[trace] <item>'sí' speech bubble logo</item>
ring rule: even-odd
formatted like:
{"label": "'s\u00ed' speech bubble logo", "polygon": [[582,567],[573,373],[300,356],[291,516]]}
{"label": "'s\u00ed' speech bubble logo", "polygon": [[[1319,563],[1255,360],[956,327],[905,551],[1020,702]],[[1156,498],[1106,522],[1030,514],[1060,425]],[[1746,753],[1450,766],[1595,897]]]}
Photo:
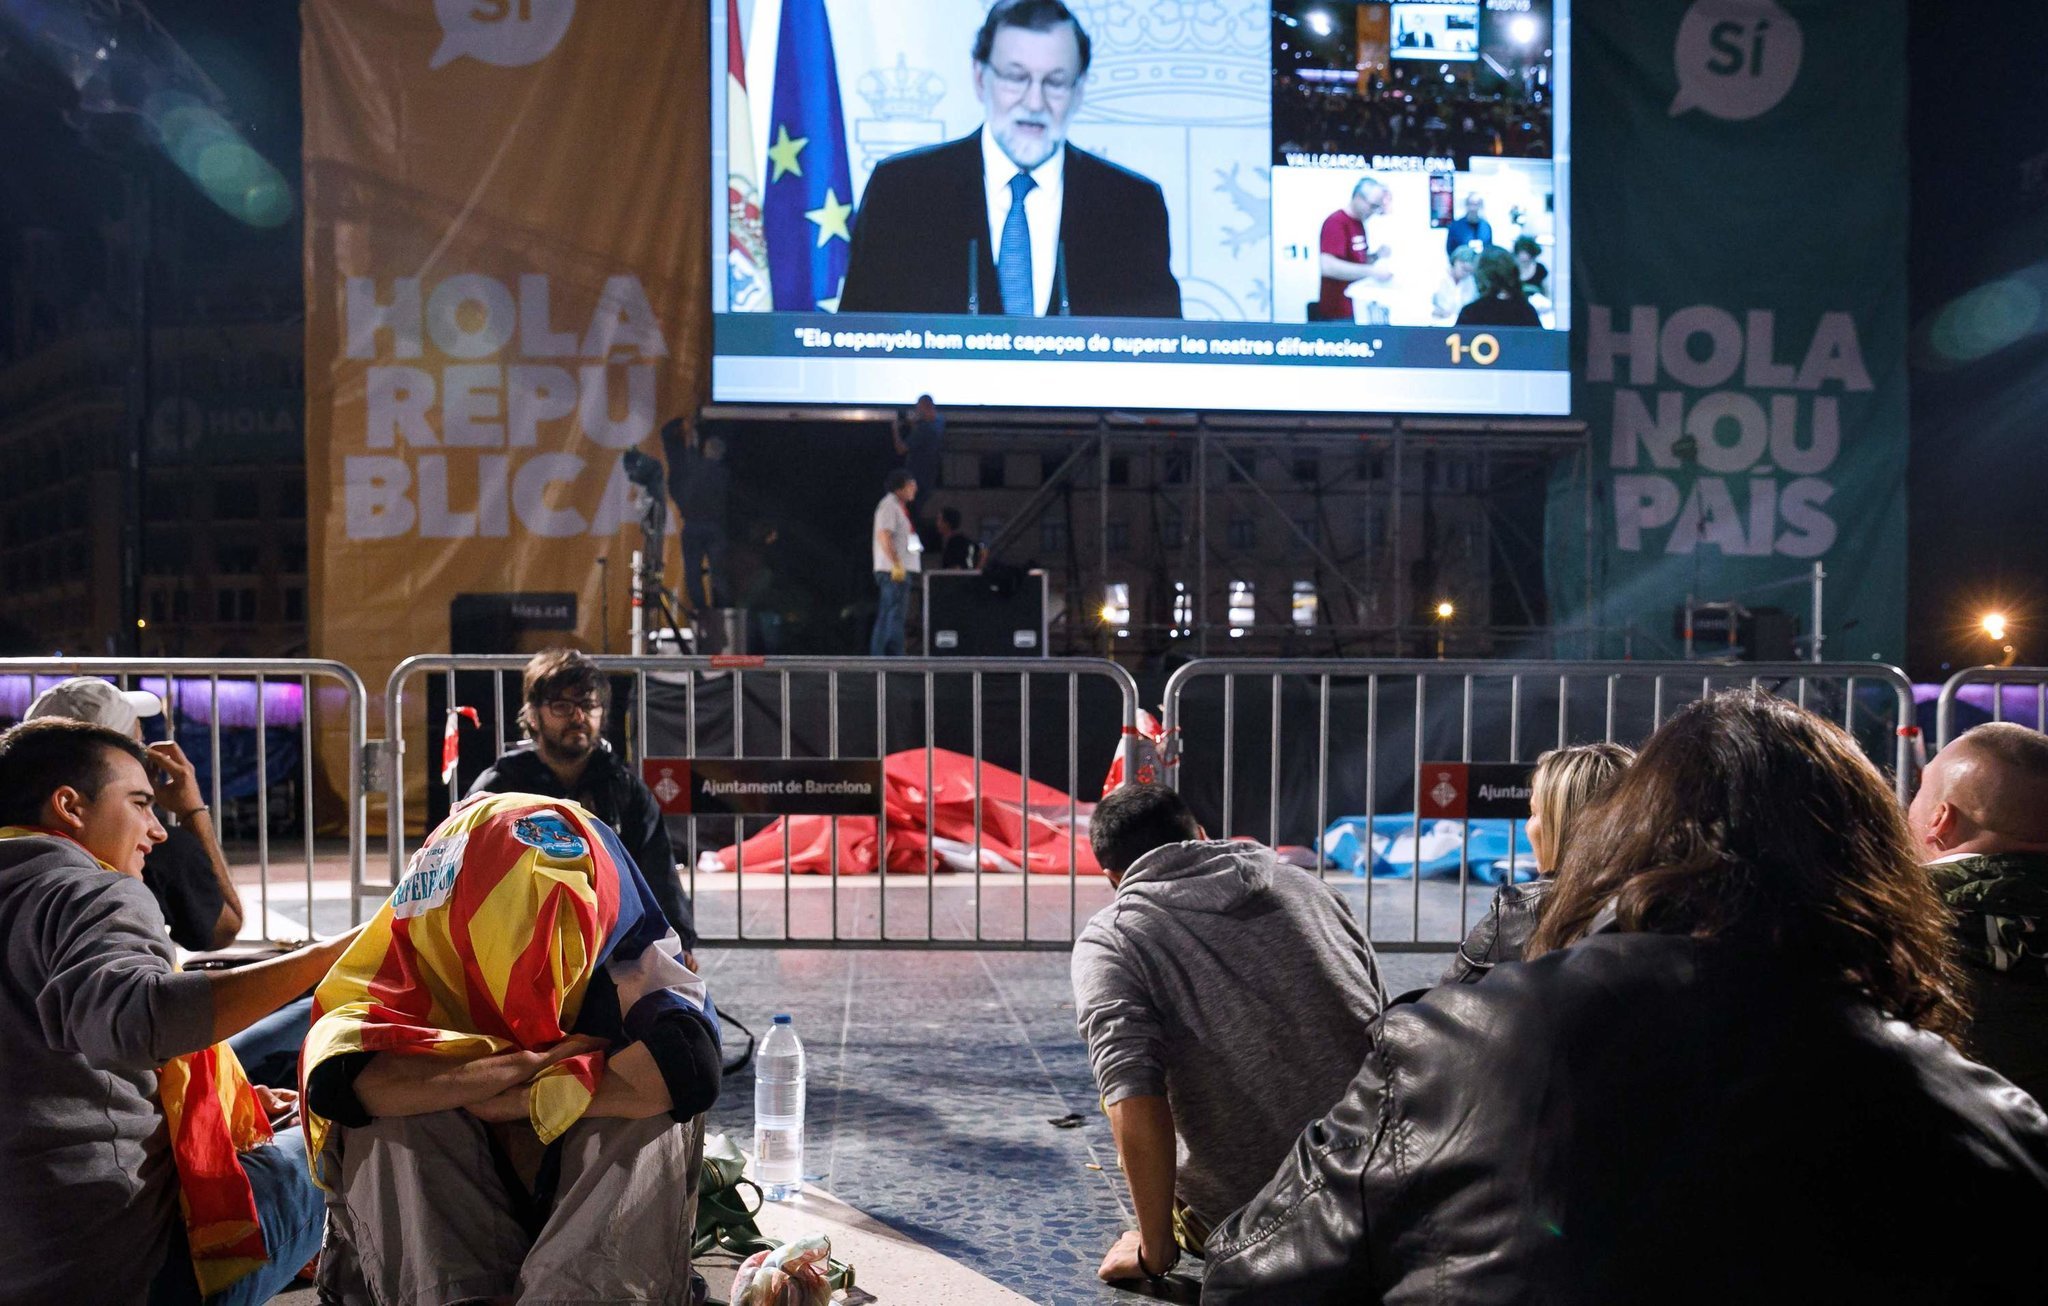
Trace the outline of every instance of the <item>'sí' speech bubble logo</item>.
{"label": "'s\u00ed' speech bubble logo", "polygon": [[1797,79],[1803,52],[1803,36],[1798,22],[1771,0],[1695,0],[1680,24],[1675,45],[1675,62],[1679,88],[1668,112],[1674,117],[1694,107],[1723,120],[1740,121],[1757,117],[1779,104]]}
{"label": "'s\u00ed' speech bubble logo", "polygon": [[469,56],[489,65],[508,68],[535,64],[551,54],[571,24],[576,0],[435,0],[435,12],[443,31],[443,39],[430,61],[430,69],[438,69],[460,57]]}

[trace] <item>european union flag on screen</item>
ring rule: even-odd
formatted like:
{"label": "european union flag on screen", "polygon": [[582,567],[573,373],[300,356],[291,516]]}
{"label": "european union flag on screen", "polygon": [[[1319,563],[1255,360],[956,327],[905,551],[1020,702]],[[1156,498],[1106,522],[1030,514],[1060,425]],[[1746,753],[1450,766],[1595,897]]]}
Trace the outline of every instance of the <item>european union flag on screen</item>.
{"label": "european union flag on screen", "polygon": [[853,195],[833,42],[823,0],[783,0],[767,143],[764,224],[775,310],[810,312],[836,306],[849,259]]}

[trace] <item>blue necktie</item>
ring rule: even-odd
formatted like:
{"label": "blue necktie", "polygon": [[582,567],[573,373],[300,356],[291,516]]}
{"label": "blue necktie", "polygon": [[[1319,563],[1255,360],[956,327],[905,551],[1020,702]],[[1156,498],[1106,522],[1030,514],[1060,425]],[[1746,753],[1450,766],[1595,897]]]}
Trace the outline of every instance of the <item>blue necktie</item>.
{"label": "blue necktie", "polygon": [[1029,173],[1021,171],[1008,182],[1013,200],[1002,231],[998,261],[999,279],[1005,314],[1031,316],[1035,312],[1030,234],[1025,208],[1026,195],[1037,185]]}

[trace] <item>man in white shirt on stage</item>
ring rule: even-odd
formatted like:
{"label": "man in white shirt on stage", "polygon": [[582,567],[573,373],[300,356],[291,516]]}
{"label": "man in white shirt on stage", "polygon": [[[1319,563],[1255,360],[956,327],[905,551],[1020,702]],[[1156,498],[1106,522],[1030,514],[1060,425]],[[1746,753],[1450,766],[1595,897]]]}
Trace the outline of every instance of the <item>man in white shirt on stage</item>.
{"label": "man in white shirt on stage", "polygon": [[887,475],[884,495],[876,507],[871,534],[872,559],[878,593],[878,606],[869,649],[870,657],[901,656],[906,654],[905,627],[910,600],[911,576],[921,571],[921,544],[909,516],[908,505],[917,493],[917,483],[906,468],[896,468]]}

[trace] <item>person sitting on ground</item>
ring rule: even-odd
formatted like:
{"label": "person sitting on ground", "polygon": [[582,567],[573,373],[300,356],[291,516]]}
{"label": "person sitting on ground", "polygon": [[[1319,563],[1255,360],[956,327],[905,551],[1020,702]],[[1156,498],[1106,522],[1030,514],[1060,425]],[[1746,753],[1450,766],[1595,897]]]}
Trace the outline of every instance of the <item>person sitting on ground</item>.
{"label": "person sitting on ground", "polygon": [[1385,1002],[1374,950],[1340,896],[1312,874],[1280,862],[1269,848],[1250,842],[1209,841],[1177,792],[1159,785],[1126,784],[1104,798],[1089,821],[1092,846],[1116,898],[1091,918],[1076,941],[1071,965],[1077,1015],[1122,1163],[1140,1228],[1120,1236],[1099,1267],[1105,1281],[1163,1275],[1185,1250],[1199,1255],[1210,1224],[1257,1192],[1302,1126],[1336,1101],[1370,1048],[1372,1023]]}
{"label": "person sitting on ground", "polygon": [[[167,837],[146,856],[142,878],[168,921],[172,941],[188,952],[211,952],[233,945],[245,921],[243,908],[193,765],[174,740],[146,745],[155,782],[155,804]],[[101,725],[142,742],[142,720],[163,715],[163,703],[156,694],[142,690],[122,690],[95,676],[68,679],[41,693],[30,705],[23,720],[60,717]]]}
{"label": "person sitting on ground", "polygon": [[[233,945],[243,924],[243,907],[192,764],[174,740],[145,745],[154,771],[157,813],[167,837],[144,858],[143,878],[168,922],[172,942],[189,952],[215,951]],[[101,725],[142,741],[142,720],[163,713],[163,704],[155,694],[139,690],[123,691],[96,677],[71,678],[43,693],[31,705],[24,720],[62,717]],[[228,1040],[250,1084],[281,1090],[296,1090],[298,1056],[310,1021],[311,1000],[309,992],[275,1010]]]}
{"label": "person sitting on ground", "polygon": [[1974,1054],[2042,1102],[2048,1102],[2048,736],[2013,723],[1989,723],[1967,730],[1929,761],[1908,814],[1909,825],[1928,857],[1935,888],[1952,912],[1974,1012],[1967,1040]]}
{"label": "person sitting on ground", "polygon": [[681,963],[681,945],[618,835],[577,804],[533,794],[478,795],[460,804],[414,855],[405,878],[316,992],[316,1017],[304,1057],[308,1149],[315,1178],[328,1192],[328,1234],[318,1270],[324,1302],[454,1302],[481,1299],[691,1302],[690,1252],[700,1140],[690,1123],[715,1102],[721,1080],[717,1024],[701,979]]}
{"label": "person sitting on ground", "polygon": [[536,654],[524,669],[519,723],[527,738],[497,758],[470,786],[467,795],[520,792],[570,799],[580,804],[617,833],[683,944],[685,964],[694,969],[698,940],[691,903],[681,884],[661,807],[646,784],[616,755],[602,734],[610,699],[610,680],[594,660],[573,648],[555,648]]}
{"label": "person sitting on ground", "polygon": [[[1946,914],[1918,861],[1892,788],[1838,726],[1763,692],[1740,690],[1689,703],[1660,729],[1573,839],[1525,960],[1475,985],[1442,985],[1389,1006],[1365,1064],[1334,1110],[1308,1127],[1264,1190],[1211,1233],[1202,1301],[1210,1306],[1400,1300],[1712,1303],[1823,1301],[1917,1306],[2038,1299],[2048,1270],[2048,1114],[1993,1071],[1964,1059],[1949,1042],[1964,1023]],[[1969,1193],[1971,1251],[1926,1231],[1930,1200]]]}
{"label": "person sitting on ground", "polygon": [[0,735],[0,1048],[0,1191],[8,1194],[6,1219],[0,1219],[0,1302],[263,1303],[287,1286],[319,1246],[321,1205],[308,1177],[294,1094],[250,1087],[223,1041],[313,984],[348,944],[349,935],[238,970],[179,972],[161,912],[141,878],[146,855],[166,837],[154,814],[153,756],[122,732],[64,717],[25,722]]}
{"label": "person sitting on ground", "polygon": [[1574,824],[1611,789],[1635,754],[1623,745],[1605,742],[1550,750],[1539,756],[1531,781],[1530,814],[1525,828],[1536,862],[1537,878],[1525,884],[1505,883],[1496,892],[1486,917],[1470,931],[1439,983],[1478,982],[1500,963],[1520,960],[1569,841]]}

